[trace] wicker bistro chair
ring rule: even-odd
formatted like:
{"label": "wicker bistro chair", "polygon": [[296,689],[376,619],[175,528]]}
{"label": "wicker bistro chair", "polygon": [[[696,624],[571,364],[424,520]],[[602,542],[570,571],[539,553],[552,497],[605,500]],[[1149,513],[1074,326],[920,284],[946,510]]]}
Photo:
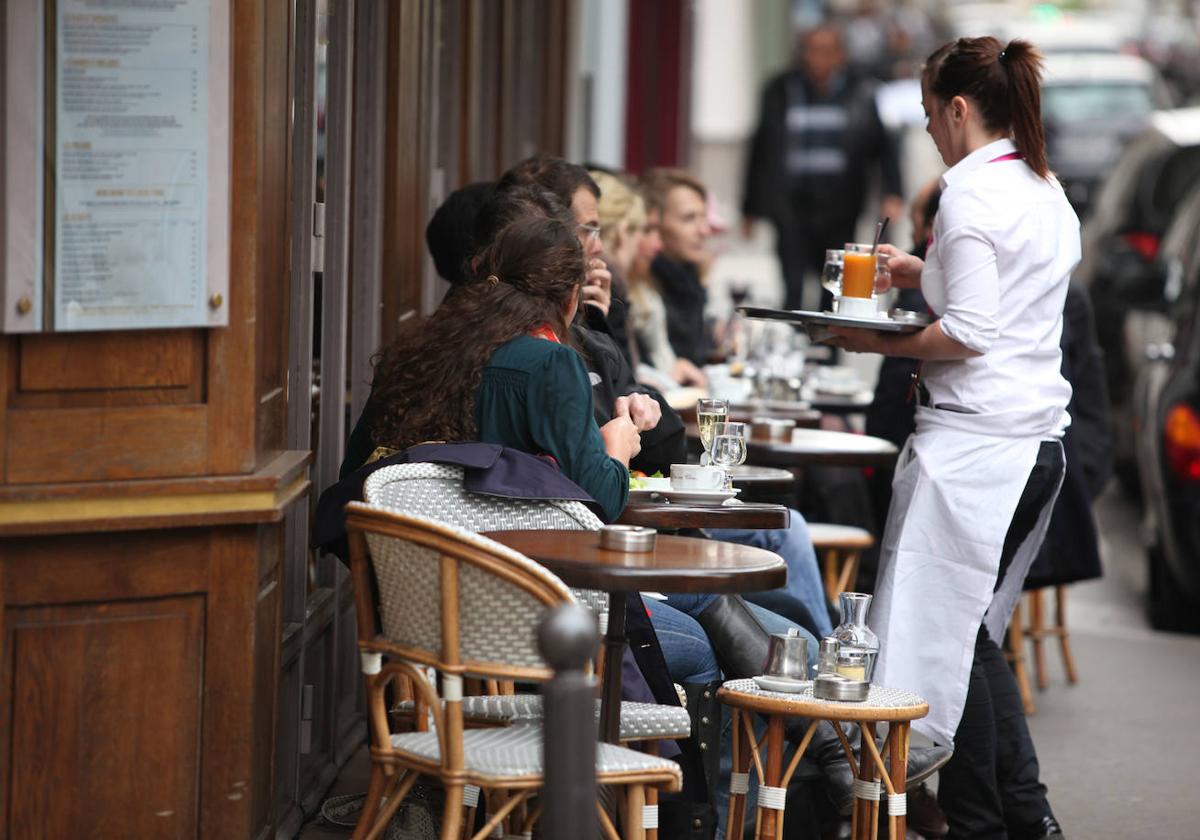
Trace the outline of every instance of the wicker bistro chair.
{"label": "wicker bistro chair", "polygon": [[[751,678],[725,681],[717,697],[733,710],[733,771],[731,775],[727,836],[738,836],[734,827],[741,826],[749,787],[749,768],[752,760],[759,785],[755,838],[782,838],[786,787],[821,721],[829,721],[840,740],[856,779],[851,836],[857,840],[872,840],[876,835],[881,787],[886,791],[889,837],[893,840],[904,840],[906,833],[906,779],[910,721],[926,716],[929,704],[915,694],[903,690],[872,685],[865,702],[842,702],[814,698],[811,686],[796,694],[762,690]],[[784,720],[797,715],[811,721],[789,764],[784,768]],[[861,730],[861,760],[856,760],[850,744],[840,726],[842,722],[857,723]],[[767,716],[767,731],[761,740],[754,737],[753,718],[757,715]],[[882,750],[875,745],[876,724],[889,723],[888,738]],[[766,760],[759,756],[765,740]]]}
{"label": "wicker bistro chair", "polygon": [[[444,840],[457,837],[463,826],[465,785],[508,790],[513,794],[473,838],[484,838],[519,806],[523,806],[542,784],[542,738],[539,726],[521,725],[502,728],[464,729],[461,684],[464,676],[541,681],[552,675],[537,651],[536,630],[549,608],[575,600],[557,577],[527,558],[488,539],[432,520],[403,515],[366,504],[352,503],[346,509],[362,666],[366,681],[372,739],[372,778],[354,840],[378,838],[420,773],[438,777],[446,790],[441,835]],[[679,767],[671,761],[603,743],[597,745],[597,782],[626,787],[626,837],[645,837],[642,820],[645,786],[677,790],[682,785]],[[433,730],[391,733],[384,696],[388,682],[406,676],[422,697],[433,721]],[[418,666],[434,667],[441,675],[441,695]],[[371,574],[377,583],[382,633],[376,627]],[[598,808],[607,836],[618,837],[602,808]],[[530,832],[532,818],[521,828]]]}
{"label": "wicker bistro chair", "polygon": [[[408,514],[421,516],[476,532],[493,530],[522,529],[597,530],[603,524],[583,503],[567,500],[532,501],[470,493],[463,488],[463,468],[447,465],[419,463],[388,466],[375,472],[365,482],[363,496],[368,503]],[[620,741],[625,742],[689,738],[692,730],[686,709],[676,706],[625,701],[621,706]],[[464,715],[469,722],[486,725],[506,725],[541,721],[542,714],[541,695],[496,693],[463,697]],[[607,630],[608,592],[572,589],[575,598],[597,616],[601,635]],[[414,701],[403,701],[397,708],[404,713],[413,710]]]}

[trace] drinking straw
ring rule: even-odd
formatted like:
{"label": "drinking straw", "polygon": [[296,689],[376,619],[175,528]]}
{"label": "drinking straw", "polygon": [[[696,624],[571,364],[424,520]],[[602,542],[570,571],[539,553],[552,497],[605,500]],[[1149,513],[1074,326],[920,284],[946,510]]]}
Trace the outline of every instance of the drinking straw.
{"label": "drinking straw", "polygon": [[878,222],[874,240],[871,252],[873,256],[876,252],[879,244],[890,219],[886,215]]}

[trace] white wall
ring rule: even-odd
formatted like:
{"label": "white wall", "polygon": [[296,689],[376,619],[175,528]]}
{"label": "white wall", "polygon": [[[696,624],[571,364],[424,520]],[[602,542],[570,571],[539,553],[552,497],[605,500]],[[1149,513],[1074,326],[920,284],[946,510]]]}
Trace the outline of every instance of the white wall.
{"label": "white wall", "polygon": [[571,79],[570,90],[567,155],[573,161],[594,163],[617,169],[624,167],[628,16],[628,0],[577,0],[573,18],[576,22],[575,43],[575,66]]}
{"label": "white wall", "polygon": [[720,142],[741,141],[752,129],[756,114],[756,101],[752,37],[754,4],[724,0],[696,0],[694,39],[692,54],[691,129],[693,140],[700,142]]}

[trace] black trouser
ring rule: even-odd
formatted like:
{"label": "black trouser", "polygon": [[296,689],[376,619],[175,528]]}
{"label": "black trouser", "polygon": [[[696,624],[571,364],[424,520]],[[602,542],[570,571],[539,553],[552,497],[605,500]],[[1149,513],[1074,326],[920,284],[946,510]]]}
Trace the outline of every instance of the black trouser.
{"label": "black trouser", "polygon": [[[1038,762],[1014,676],[995,641],[991,639],[986,627],[979,628],[963,715],[955,735],[955,749],[951,761],[940,771],[938,797],[954,840],[996,840],[1039,837],[1042,818],[1052,815],[1039,774]],[[996,588],[1000,586],[1018,548],[1034,527],[1041,511],[1057,489],[1064,469],[1062,447],[1058,441],[1043,442],[1005,538]]]}
{"label": "black trouser", "polygon": [[[816,275],[814,281],[819,283],[824,263],[825,249],[841,249],[846,242],[853,241],[856,217],[845,220],[831,220],[819,204],[792,204],[790,219],[778,220],[776,226],[776,246],[785,285],[784,309],[802,309],[806,276]],[[828,309],[833,297],[822,288],[819,308]]]}

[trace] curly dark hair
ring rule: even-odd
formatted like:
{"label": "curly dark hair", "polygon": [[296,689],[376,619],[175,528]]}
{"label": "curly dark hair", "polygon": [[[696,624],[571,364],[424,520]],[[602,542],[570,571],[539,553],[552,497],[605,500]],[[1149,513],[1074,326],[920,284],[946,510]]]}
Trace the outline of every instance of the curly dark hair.
{"label": "curly dark hair", "polygon": [[472,282],[461,287],[430,316],[411,325],[374,360],[372,437],[376,445],[400,449],[428,440],[462,441],[475,439],[474,405],[483,370],[494,351],[501,345],[544,324],[549,326],[566,342],[568,326],[563,317],[569,301],[585,275],[585,257],[573,227],[558,219],[537,216],[518,219],[501,229],[492,244],[480,253]]}

